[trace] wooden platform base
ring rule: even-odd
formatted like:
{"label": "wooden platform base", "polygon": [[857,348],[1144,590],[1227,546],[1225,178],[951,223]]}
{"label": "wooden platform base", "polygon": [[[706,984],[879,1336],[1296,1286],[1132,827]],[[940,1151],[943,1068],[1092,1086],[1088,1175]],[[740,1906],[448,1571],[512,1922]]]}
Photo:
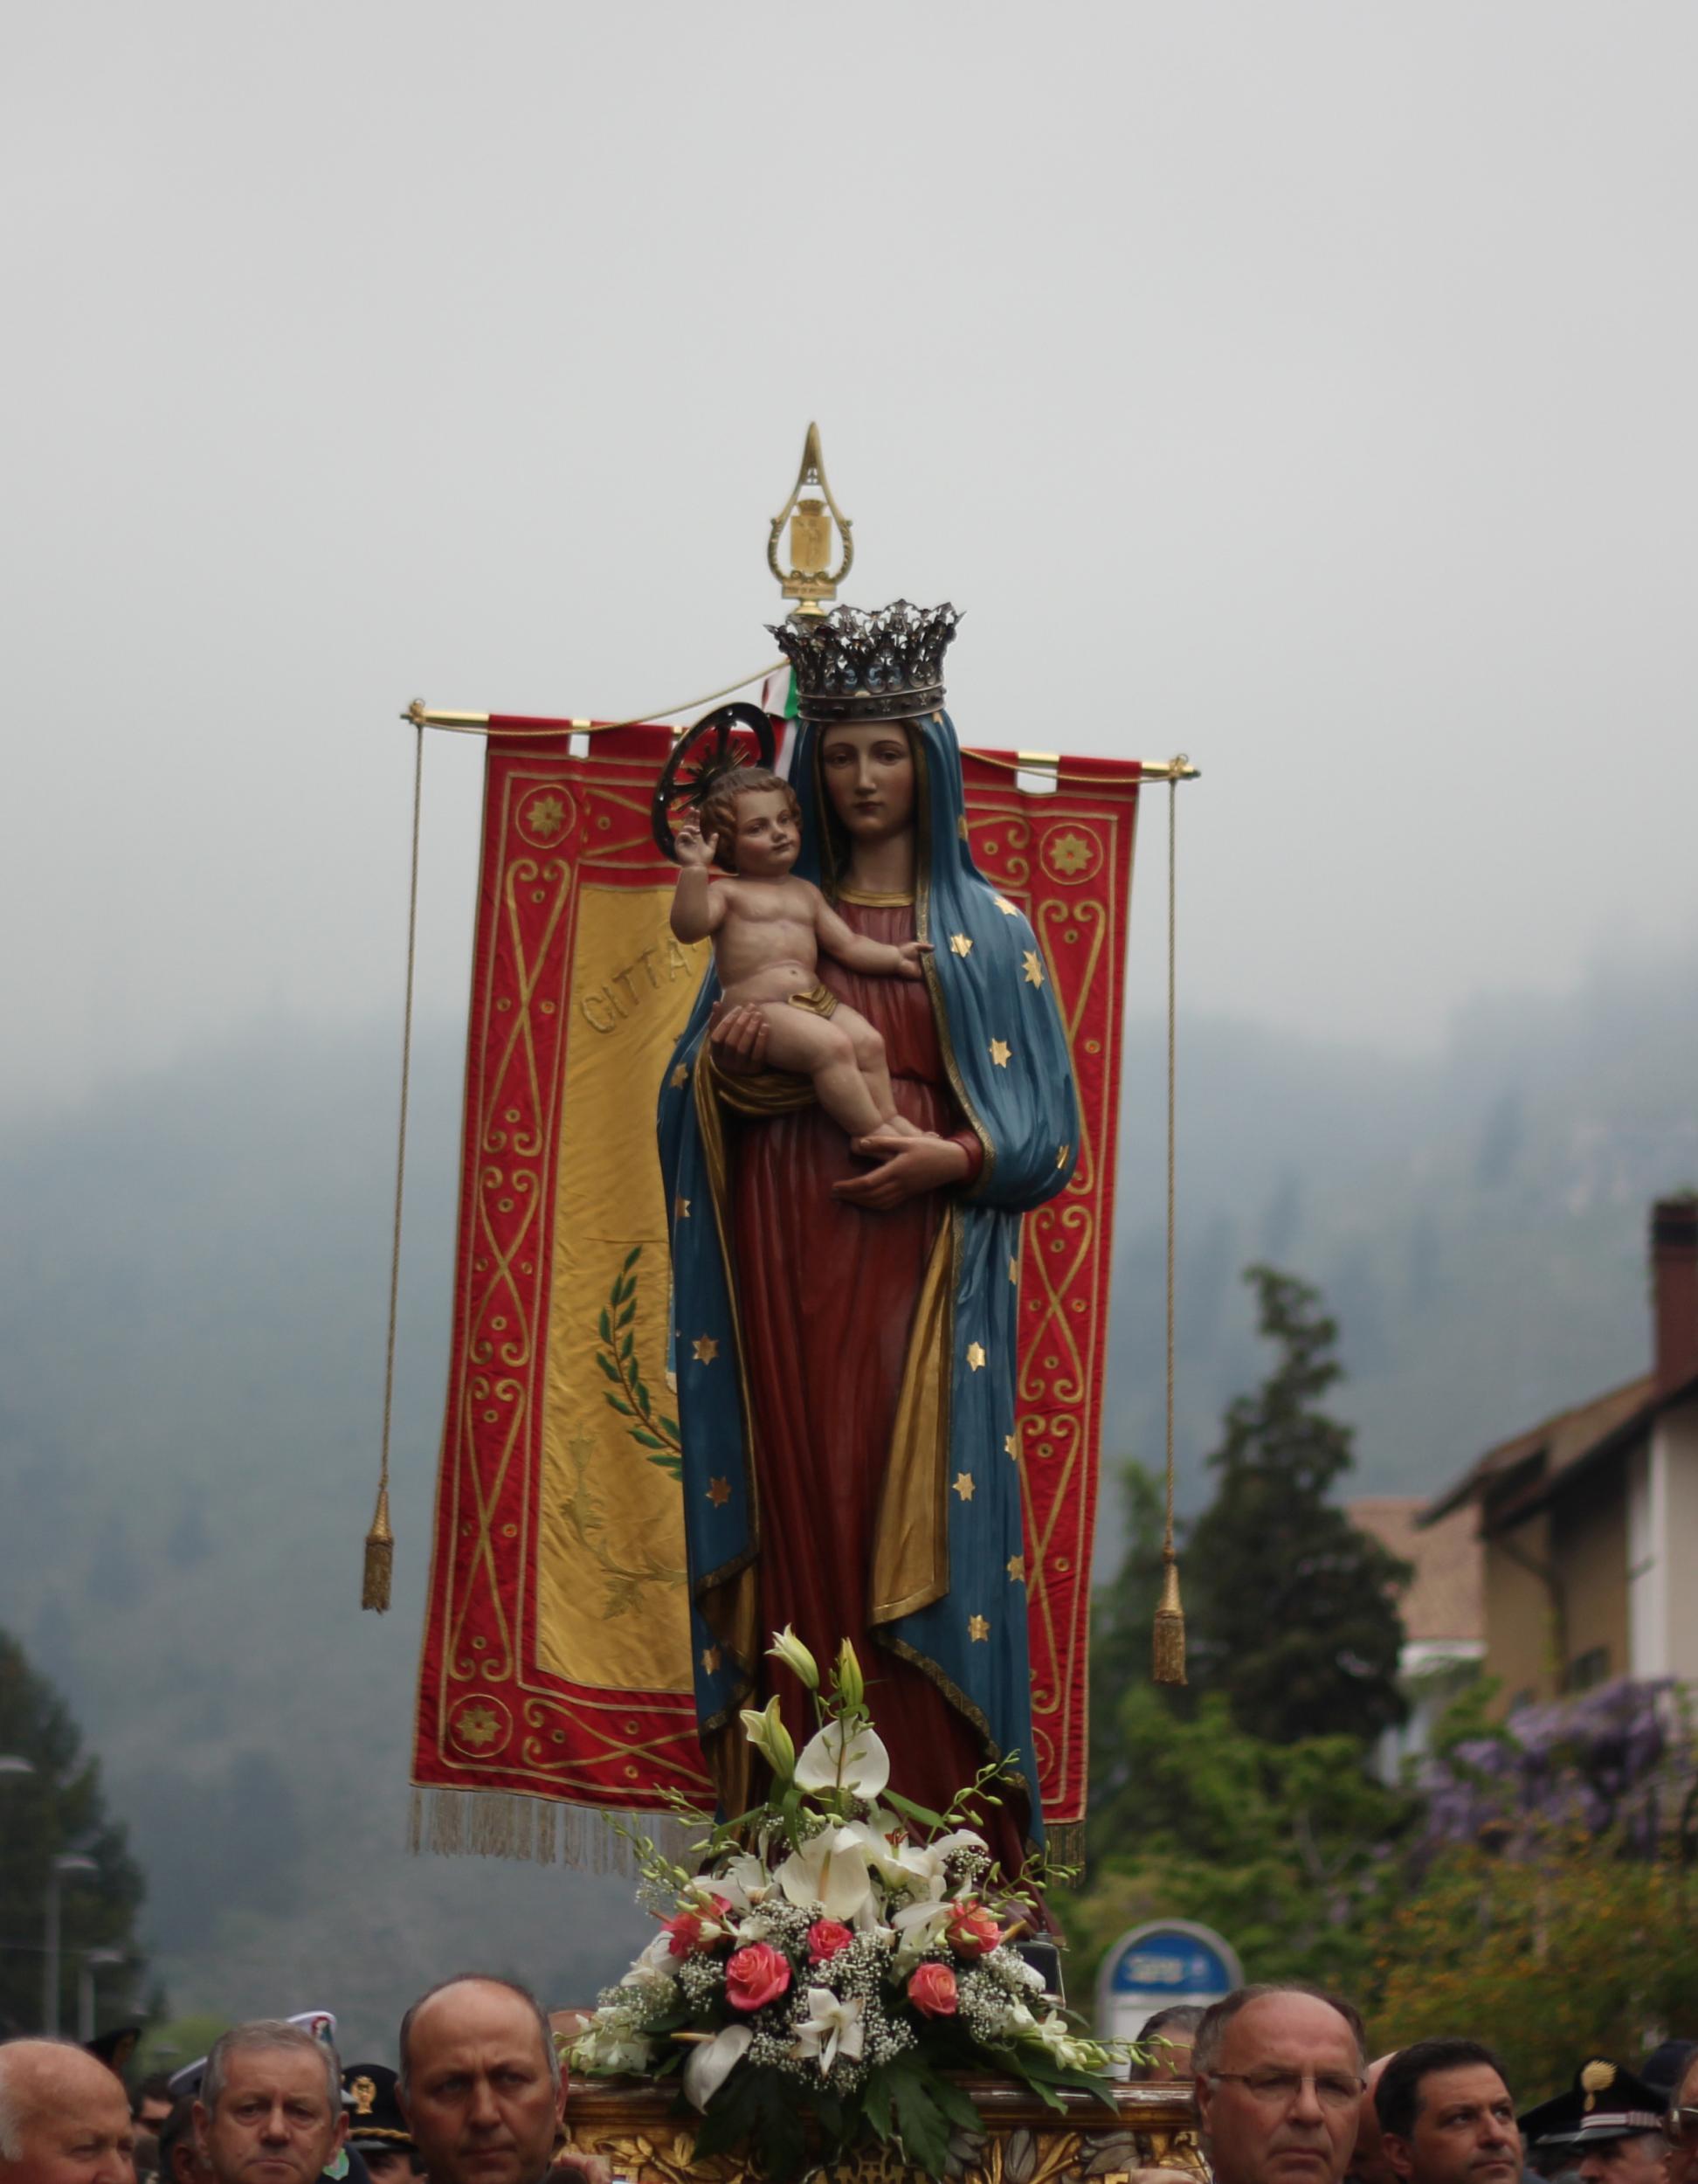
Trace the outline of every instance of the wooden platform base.
{"label": "wooden platform base", "polygon": [[[1195,2139],[1195,2112],[1188,2084],[1120,2087],[1114,2117],[1082,2097],[1069,2097],[1068,2113],[1060,2116],[1015,2084],[982,2079],[965,2086],[983,2120],[979,2134],[960,2133],[952,2144],[950,2175],[963,2184],[1125,2184],[1134,2170],[1153,2166],[1207,2176]],[[569,2145],[608,2160],[618,2184],[762,2184],[758,2147],[694,2162],[694,2118],[678,2110],[676,2089],[638,2081],[576,2081],[571,2089],[567,2121]],[[907,2167],[893,2152],[873,2146],[830,2171],[830,2184],[924,2184],[923,2173]]]}

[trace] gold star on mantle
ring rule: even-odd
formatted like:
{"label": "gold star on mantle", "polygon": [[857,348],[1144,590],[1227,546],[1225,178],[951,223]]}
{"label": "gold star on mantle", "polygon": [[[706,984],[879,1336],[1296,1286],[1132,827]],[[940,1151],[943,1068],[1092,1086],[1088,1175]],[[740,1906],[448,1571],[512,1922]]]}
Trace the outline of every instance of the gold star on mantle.
{"label": "gold star on mantle", "polygon": [[993,897],[996,906],[1004,916],[1014,916],[1019,915],[1017,906],[1001,895],[997,895]]}
{"label": "gold star on mantle", "polygon": [[1011,1282],[1018,1284],[1018,1261],[1015,1256],[1011,1256],[1008,1261],[1008,1277]]}
{"label": "gold star on mantle", "polygon": [[709,1480],[706,1491],[707,1497],[715,1508],[722,1507],[730,1500],[731,1488],[728,1479],[722,1477],[714,1477]]}
{"label": "gold star on mantle", "polygon": [[690,1215],[690,1199],[680,1195],[674,1199],[674,1218],[680,1220],[688,1219]]}
{"label": "gold star on mantle", "polygon": [[1011,1432],[1004,1437],[1004,1446],[1005,1452],[1010,1458],[1018,1462],[1018,1433]]}
{"label": "gold star on mantle", "polygon": [[681,1089],[687,1081],[688,1072],[687,1065],[680,1062],[673,1070],[669,1081],[672,1089]]}
{"label": "gold star on mantle", "polygon": [[986,1361],[986,1351],[982,1344],[976,1340],[968,1346],[966,1358],[970,1369],[977,1371],[984,1368]]}
{"label": "gold star on mantle", "polygon": [[999,1039],[993,1039],[990,1044],[989,1052],[993,1063],[999,1068],[1007,1068],[1012,1050],[1008,1043]]}
{"label": "gold star on mantle", "polygon": [[983,1615],[974,1614],[968,1619],[968,1633],[970,1640],[977,1642],[987,1641],[990,1634],[990,1624]]}
{"label": "gold star on mantle", "polygon": [[964,841],[969,840],[969,823],[967,815],[963,812],[957,819],[957,831],[959,838]]}
{"label": "gold star on mantle", "polygon": [[718,1355],[719,1346],[716,1338],[705,1335],[695,1339],[693,1344],[693,1353],[695,1359],[704,1364],[711,1364]]}
{"label": "gold star on mantle", "polygon": [[1056,1164],[1058,1170],[1065,1168],[1072,1148],[1068,1143],[1063,1143],[1059,1148]]}
{"label": "gold star on mantle", "polygon": [[704,1649],[701,1656],[702,1669],[709,1676],[719,1672],[721,1660],[721,1650],[716,1647],[710,1647]]}
{"label": "gold star on mantle", "polygon": [[1007,1574],[1011,1581],[1025,1583],[1026,1574],[1024,1557],[1019,1554],[1010,1559],[1006,1565]]}
{"label": "gold star on mantle", "polygon": [[973,944],[972,939],[963,933],[951,934],[949,943],[950,950],[963,959],[970,953]]}
{"label": "gold star on mantle", "polygon": [[1024,978],[1035,987],[1041,987],[1044,982],[1044,972],[1040,959],[1035,950],[1028,950],[1024,952],[1023,960]]}
{"label": "gold star on mantle", "polygon": [[970,1474],[963,1471],[957,1474],[953,1482],[953,1489],[964,1503],[972,1501],[975,1490],[975,1484]]}

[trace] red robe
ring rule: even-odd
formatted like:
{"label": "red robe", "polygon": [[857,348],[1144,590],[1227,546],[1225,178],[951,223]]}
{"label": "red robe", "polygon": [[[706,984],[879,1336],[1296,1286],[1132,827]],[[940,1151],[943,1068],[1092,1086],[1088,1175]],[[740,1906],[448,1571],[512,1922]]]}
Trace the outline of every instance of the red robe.
{"label": "red robe", "polygon": [[[939,1193],[910,1199],[891,1212],[866,1212],[832,1195],[834,1182],[869,1171],[839,1124],[814,1107],[738,1126],[731,1160],[737,1282],[760,1466],[760,1629],[765,1634],[790,1625],[825,1669],[846,1635],[861,1660],[873,1723],[892,1756],[892,1787],[940,1813],[984,1759],[978,1736],[920,1669],[880,1648],[866,1624],[875,1518],[894,1428],[913,1314],[941,1216]],[[968,1151],[970,1179],[978,1172],[982,1151],[949,1092],[926,985],[898,978],[859,976],[822,955],[820,978],[882,1033],[898,1110],[921,1128],[954,1137]],[[855,931],[892,943],[915,937],[912,906],[871,906],[840,898],[836,907]],[[798,1750],[817,1726],[797,1678],[769,1662],[767,1691],[776,1690]],[[1011,1802],[986,1814],[992,1849],[1011,1873],[1022,1859],[1022,1815]]]}

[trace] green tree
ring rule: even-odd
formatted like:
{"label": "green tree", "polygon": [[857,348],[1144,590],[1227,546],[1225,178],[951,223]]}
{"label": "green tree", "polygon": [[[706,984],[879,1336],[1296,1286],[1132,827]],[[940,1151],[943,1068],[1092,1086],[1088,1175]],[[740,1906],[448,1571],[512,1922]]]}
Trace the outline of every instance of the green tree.
{"label": "green tree", "polygon": [[1410,1810],[1407,1796],[1380,1783],[1363,1767],[1362,1746],[1349,1736],[1318,1737],[1280,1745],[1250,1735],[1234,1723],[1225,1694],[1209,1694],[1187,1715],[1146,1674],[1123,1691],[1115,1711],[1117,1765],[1111,1792],[1093,1797],[1088,1885],[1079,1897],[1058,1899],[1058,1910],[1076,1955],[1069,1982],[1081,1994],[1101,1952],[1126,1926],[1157,1917],[1185,1917],[1215,1926],[1234,1945],[1251,1978],[1292,1976],[1353,1985],[1370,1959],[1362,1915],[1380,1888],[1387,1845],[1401,1831]]}
{"label": "green tree", "polygon": [[1359,1988],[1377,2047],[1404,2044],[1421,2037],[1482,2028],[1501,2055],[1517,2098],[1534,2102],[1570,2084],[1577,2058],[1593,2052],[1632,2058],[1666,2029],[1698,2024],[1698,1885],[1692,1872],[1666,1850],[1653,1859],[1625,1855],[1623,1842],[1547,1823],[1531,1856],[1506,1857],[1476,1846],[1456,1849],[1439,1860],[1407,1900],[1389,1896],[1363,1938],[1367,1959]]}
{"label": "green tree", "polygon": [[45,1909],[51,1862],[68,1851],[90,1858],[95,1871],[64,1876],[61,1885],[59,2023],[68,2032],[75,2026],[79,1974],[83,1951],[94,1947],[122,1949],[128,1961],[124,1984],[134,1987],[142,1967],[134,1928],[145,1889],[141,1871],[127,1850],[125,1828],[107,1815],[96,1759],[83,1755],[80,1734],[66,1704],[49,1683],[31,1669],[21,1645],[0,1629],[0,1756],[29,1762],[29,1768],[0,1773],[0,2032],[39,2030],[42,2022]]}
{"label": "green tree", "polygon": [[1412,1572],[1355,1524],[1329,1496],[1353,1464],[1352,1431],[1322,1408],[1322,1400],[1343,1375],[1336,1353],[1337,1329],[1311,1284],[1262,1264],[1244,1276],[1256,1292],[1260,1333],[1279,1352],[1272,1372],[1257,1392],[1235,1399],[1226,1413],[1223,1441],[1209,1460],[1217,1479],[1213,1500],[1189,1531],[1184,1576],[1191,1677],[1198,1690],[1224,1693],[1238,1725],[1253,1736],[1282,1744],[1324,1735],[1368,1739],[1406,1716],[1397,1676],[1404,1636],[1396,1597]]}

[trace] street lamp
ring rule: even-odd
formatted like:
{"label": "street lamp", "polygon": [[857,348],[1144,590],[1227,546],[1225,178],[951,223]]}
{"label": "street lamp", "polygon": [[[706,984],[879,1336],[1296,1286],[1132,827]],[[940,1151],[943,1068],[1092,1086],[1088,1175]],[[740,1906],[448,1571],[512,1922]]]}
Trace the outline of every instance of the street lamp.
{"label": "street lamp", "polygon": [[96,2004],[95,1975],[98,1969],[121,1965],[127,1961],[126,1951],[112,1947],[93,1947],[83,1952],[79,1975],[78,2040],[86,2046],[93,2039],[96,2028]]}
{"label": "street lamp", "polygon": [[49,1864],[45,1902],[42,2027],[45,2035],[52,2038],[59,2033],[60,1921],[60,1883],[65,1877],[97,1874],[100,1869],[93,1859],[80,1853],[68,1852],[55,1856]]}

